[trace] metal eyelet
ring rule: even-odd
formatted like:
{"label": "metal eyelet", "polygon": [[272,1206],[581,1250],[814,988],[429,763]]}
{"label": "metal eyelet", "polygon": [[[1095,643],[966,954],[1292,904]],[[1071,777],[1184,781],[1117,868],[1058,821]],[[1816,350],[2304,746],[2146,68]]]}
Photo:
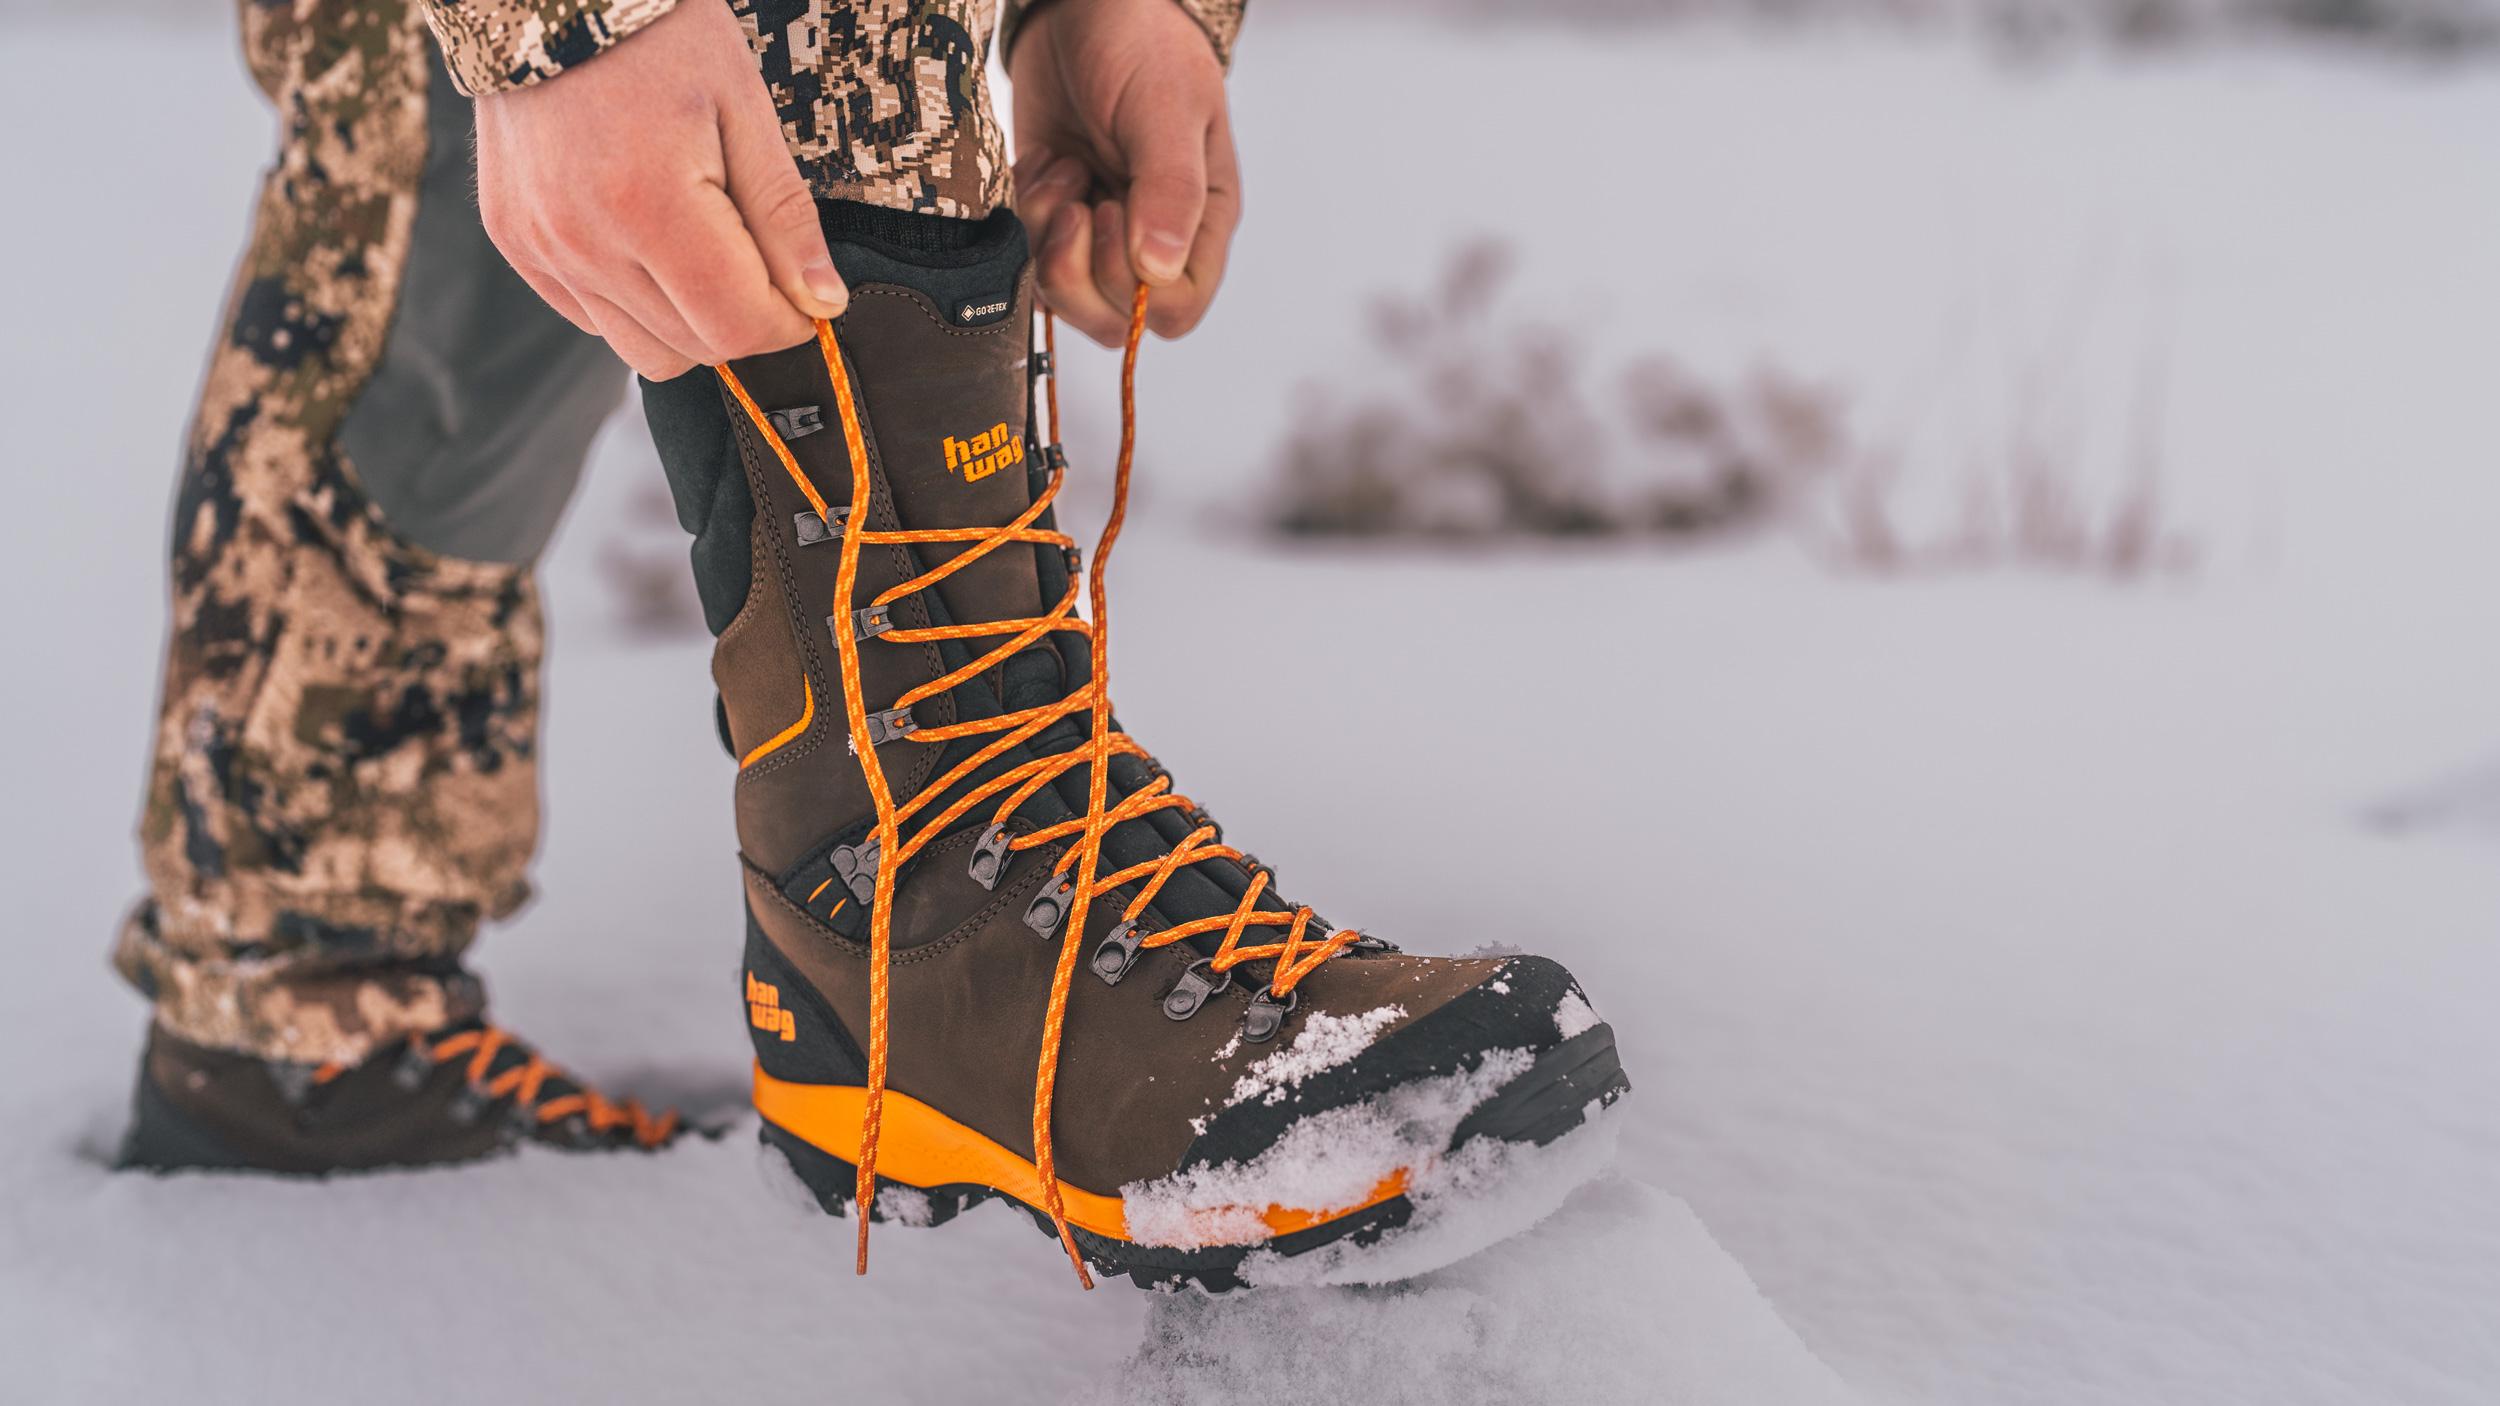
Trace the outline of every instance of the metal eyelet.
{"label": "metal eyelet", "polygon": [[1125,920],[1114,926],[1092,955],[1091,968],[1106,985],[1116,985],[1129,973],[1136,959],[1142,935],[1136,920]]}
{"label": "metal eyelet", "polygon": [[266,1067],[269,1077],[285,1103],[299,1109],[306,1103],[314,1086],[315,1065],[272,1060]]}
{"label": "metal eyelet", "polygon": [[1067,912],[1077,883],[1072,875],[1061,874],[1035,897],[1024,915],[1024,922],[1044,939],[1052,938]]}
{"label": "metal eyelet", "polygon": [[893,628],[889,607],[885,605],[873,605],[852,611],[852,623],[855,640],[864,641],[884,634]]}
{"label": "metal eyelet", "polygon": [[425,1083],[436,1066],[435,1060],[412,1038],[404,1045],[392,1071],[393,1082],[402,1090],[414,1091]]}
{"label": "metal eyelet", "polygon": [[1042,460],[1044,468],[1053,472],[1064,470],[1069,462],[1063,446],[1055,443],[1043,447]]}
{"label": "metal eyelet", "polygon": [[848,514],[847,508],[831,508],[831,522],[813,510],[802,511],[794,515],[794,527],[798,546],[808,546],[837,541],[842,537]]}
{"label": "metal eyelet", "polygon": [[474,1124],[486,1109],[489,1101],[486,1095],[473,1084],[464,1082],[454,1095],[447,1108],[447,1114],[454,1121],[463,1125]]}
{"label": "metal eyelet", "polygon": [[1231,981],[1229,971],[1215,972],[1212,967],[1212,959],[1202,958],[1191,964],[1163,999],[1162,1008],[1167,1017],[1175,1021],[1185,1021],[1193,1017],[1209,998],[1229,988]]}
{"label": "metal eyelet", "polygon": [[1243,1017],[1241,1035],[1247,1043],[1261,1044],[1273,1039],[1282,1027],[1285,1020],[1299,1005],[1299,988],[1286,993],[1281,1002],[1275,999],[1272,984],[1253,995]]}
{"label": "metal eyelet", "polygon": [[981,837],[968,861],[968,876],[985,890],[994,891],[1009,867],[1011,833],[1005,824],[999,823],[991,826]]}
{"label": "metal eyelet", "polygon": [[785,442],[807,436],[823,428],[820,406],[810,405],[767,411],[767,418],[777,436]]}
{"label": "metal eyelet", "polygon": [[881,844],[873,836],[856,846],[838,846],[829,854],[829,863],[835,874],[851,892],[856,900],[864,905],[873,902],[876,880],[881,861]]}
{"label": "metal eyelet", "polygon": [[[869,714],[865,720],[871,746],[880,746],[917,731],[918,725],[909,706]],[[856,740],[845,738],[853,756],[857,753]]]}
{"label": "metal eyelet", "polygon": [[1048,377],[1054,374],[1053,359],[1048,351],[1036,351],[1031,354],[1031,375],[1036,378]]}

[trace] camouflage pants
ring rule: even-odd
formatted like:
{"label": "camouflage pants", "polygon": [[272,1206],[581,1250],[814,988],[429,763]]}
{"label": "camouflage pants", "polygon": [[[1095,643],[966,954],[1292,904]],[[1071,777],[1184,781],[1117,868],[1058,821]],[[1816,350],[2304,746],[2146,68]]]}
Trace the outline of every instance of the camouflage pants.
{"label": "camouflage pants", "polygon": [[[114,959],[170,1030],[196,1042],[307,1062],[358,1059],[385,1041],[475,1014],[485,998],[460,961],[480,925],[519,906],[538,825],[536,738],[542,632],[529,563],[563,507],[600,417],[623,390],[623,368],[541,306],[491,255],[466,194],[466,102],[450,86],[415,0],[249,0],[240,7],[250,71],[277,106],[281,135],[191,428],[173,525],[171,633],[141,837],[150,891],[122,928]],[[1006,172],[981,75],[993,0],[739,0],[803,168],[821,195],[958,215],[982,214],[1006,198]]]}

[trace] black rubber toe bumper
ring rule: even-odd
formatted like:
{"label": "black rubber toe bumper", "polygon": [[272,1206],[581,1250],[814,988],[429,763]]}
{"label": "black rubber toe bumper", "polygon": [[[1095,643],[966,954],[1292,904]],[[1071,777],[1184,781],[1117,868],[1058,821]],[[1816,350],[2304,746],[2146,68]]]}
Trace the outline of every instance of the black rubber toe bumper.
{"label": "black rubber toe bumper", "polygon": [[1292,1123],[1318,1112],[1367,1100],[1423,1080],[1472,1070],[1494,1051],[1524,1051],[1534,1060],[1529,1074],[1511,1081],[1461,1123],[1453,1147],[1480,1135],[1542,1144],[1579,1124],[1590,1101],[1611,1101],[1628,1088],[1609,1028],[1601,1023],[1564,1035],[1561,1013],[1568,1002],[1586,1011],[1585,998],[1567,969],[1546,958],[1523,956],[1507,960],[1477,985],[1378,1042],[1353,1059],[1300,1080],[1287,1099],[1249,1099],[1213,1114],[1183,1160],[1183,1169],[1247,1160],[1272,1145]]}

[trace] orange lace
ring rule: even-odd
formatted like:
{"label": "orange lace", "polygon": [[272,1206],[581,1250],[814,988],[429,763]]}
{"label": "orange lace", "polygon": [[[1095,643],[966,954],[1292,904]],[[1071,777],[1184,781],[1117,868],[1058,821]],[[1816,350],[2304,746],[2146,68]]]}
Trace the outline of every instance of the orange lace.
{"label": "orange lace", "polygon": [[[856,1272],[865,1274],[876,1155],[887,1072],[891,894],[904,863],[983,801],[1000,797],[990,823],[1001,826],[1032,796],[1074,767],[1090,769],[1085,814],[1015,837],[1008,848],[1020,851],[1075,837],[1052,873],[1075,876],[1049,999],[1035,1087],[1033,1145],[1047,1212],[1083,1286],[1093,1285],[1065,1215],[1055,1171],[1051,1124],[1067,1001],[1091,903],[1126,884],[1138,885],[1121,919],[1133,924],[1181,867],[1213,860],[1247,861],[1254,874],[1232,914],[1194,920],[1139,937],[1141,952],[1221,930],[1224,937],[1207,964],[1218,975],[1252,961],[1273,961],[1272,996],[1287,997],[1307,974],[1360,939],[1350,928],[1314,933],[1311,908],[1260,909],[1271,876],[1243,852],[1218,842],[1214,825],[1202,822],[1160,859],[1101,873],[1103,840],[1114,826],[1163,810],[1199,811],[1161,774],[1114,806],[1108,802],[1107,765],[1114,755],[1148,756],[1127,734],[1113,731],[1108,690],[1106,565],[1125,517],[1135,447],[1135,374],[1149,292],[1141,283],[1133,300],[1121,372],[1121,432],[1112,504],[1087,578],[1090,618],[1077,614],[1077,582],[1041,617],[915,629],[889,628],[878,637],[900,644],[1006,637],[966,665],[901,695],[897,710],[946,693],[1055,633],[1074,633],[1088,640],[1089,680],[1055,702],[984,719],[914,729],[904,739],[930,745],[992,733],[991,740],[905,802],[896,803],[870,733],[863,698],[856,630],[835,630],[846,723],[875,807],[874,842],[880,851],[870,912],[868,1071],[856,1194],[859,1215]],[[874,597],[874,609],[935,585],[994,550],[1016,543],[1075,548],[1074,538],[1036,525],[1066,481],[1064,458],[1033,503],[1004,528],[870,531],[871,475],[854,470],[847,519],[834,513],[734,373],[725,365],[714,369],[809,504],[826,523],[843,522],[834,599],[853,602],[862,549],[869,545],[969,544],[959,555]],[[930,817],[905,841],[900,826],[1007,752],[1080,711],[1090,720],[1083,745],[1006,767]],[[817,322],[817,343],[832,383],[850,466],[869,462],[850,380],[830,322]],[[1056,448],[1060,431],[1056,377],[1046,382],[1049,441]],[[1252,926],[1286,929],[1279,941],[1243,942]],[[1045,352],[1055,360],[1055,320],[1043,314]]]}
{"label": "orange lace", "polygon": [[[675,1130],[680,1116],[672,1109],[654,1117],[636,1098],[617,1104],[546,1061],[540,1054],[499,1027],[489,1025],[451,1035],[427,1045],[422,1038],[411,1036],[411,1044],[440,1067],[468,1054],[467,1078],[471,1085],[490,1098],[512,1097],[518,1107],[532,1112],[540,1124],[552,1124],[579,1113],[595,1133],[627,1127],[638,1146],[655,1147],[665,1142]],[[525,1061],[489,1078],[496,1055],[509,1046],[526,1054]],[[576,1090],[538,1104],[539,1095],[547,1081],[558,1076],[576,1085]],[[343,1066],[327,1063],[315,1071],[315,1082],[325,1082],[343,1072]]]}

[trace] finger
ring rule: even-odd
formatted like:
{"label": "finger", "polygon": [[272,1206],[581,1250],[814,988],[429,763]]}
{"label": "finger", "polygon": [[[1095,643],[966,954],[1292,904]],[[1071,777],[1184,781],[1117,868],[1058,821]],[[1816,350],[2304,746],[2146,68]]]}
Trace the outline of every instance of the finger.
{"label": "finger", "polygon": [[1051,228],[1059,210],[1073,200],[1081,202],[1090,184],[1090,173],[1081,161],[1043,151],[1019,170],[1015,184],[1017,214],[1037,239]]}
{"label": "finger", "polygon": [[654,273],[639,264],[627,264],[603,268],[597,285],[576,284],[576,295],[596,295],[629,316],[644,332],[663,343],[673,353],[697,364],[716,364],[744,354],[715,343],[691,326],[682,312],[680,301],[664,290]]}
{"label": "finger", "polygon": [[513,269],[550,307],[583,332],[595,336],[599,335],[597,328],[579,301],[551,274],[542,270],[514,263]]}
{"label": "finger", "polygon": [[510,266],[553,308],[579,328],[594,335],[607,336],[593,302],[608,308],[605,325],[626,325],[664,345],[672,355],[707,364],[718,359],[678,313],[673,303],[629,252],[606,247],[593,254],[568,255],[567,275],[530,262],[512,261]]}
{"label": "finger", "polygon": [[805,343],[813,334],[813,324],[773,285],[755,241],[723,188],[698,180],[671,207],[663,221],[636,231],[631,243],[662,305],[656,308],[634,296],[638,290],[628,286],[619,300],[654,332],[668,335],[676,325],[690,329],[690,338],[677,344],[686,354],[715,364]]}
{"label": "finger", "polygon": [[1226,255],[1220,242],[1203,236],[1180,280],[1153,290],[1148,307],[1147,328],[1163,339],[1174,339],[1186,335],[1200,323],[1211,306],[1222,277]]}
{"label": "finger", "polygon": [[690,369],[697,362],[675,351],[618,305],[590,292],[577,293],[578,300],[594,331],[637,373],[652,382],[670,380]]}
{"label": "finger", "polygon": [[832,263],[813,195],[791,157],[765,89],[755,84],[733,111],[722,114],[722,138],[728,197],[752,240],[769,281],[802,317],[828,319],[840,316],[847,304],[847,289]]}
{"label": "finger", "polygon": [[1117,345],[1124,336],[1126,318],[1103,298],[1094,281],[1092,266],[1093,226],[1088,208],[1078,201],[1063,205],[1045,234],[1036,263],[1037,279],[1049,308],[1072,327],[1102,345]]}
{"label": "finger", "polygon": [[1113,202],[1102,202],[1092,210],[1093,234],[1090,265],[1094,283],[1105,302],[1118,311],[1121,335],[1125,340],[1127,310],[1133,301],[1139,279],[1130,262],[1122,206]]}
{"label": "finger", "polygon": [[1220,122],[1210,135],[1208,192],[1204,213],[1181,280],[1155,291],[1149,305],[1148,325],[1158,336],[1169,339],[1183,336],[1196,327],[1209,309],[1225,274],[1231,244],[1241,216],[1237,166],[1229,133]]}
{"label": "finger", "polygon": [[1130,283],[1141,281],[1157,288],[1180,278],[1199,229],[1207,192],[1207,119],[1191,120],[1172,102],[1145,102],[1124,106],[1115,119],[1113,135],[1130,175],[1123,208],[1125,241],[1122,247],[1131,271]]}

